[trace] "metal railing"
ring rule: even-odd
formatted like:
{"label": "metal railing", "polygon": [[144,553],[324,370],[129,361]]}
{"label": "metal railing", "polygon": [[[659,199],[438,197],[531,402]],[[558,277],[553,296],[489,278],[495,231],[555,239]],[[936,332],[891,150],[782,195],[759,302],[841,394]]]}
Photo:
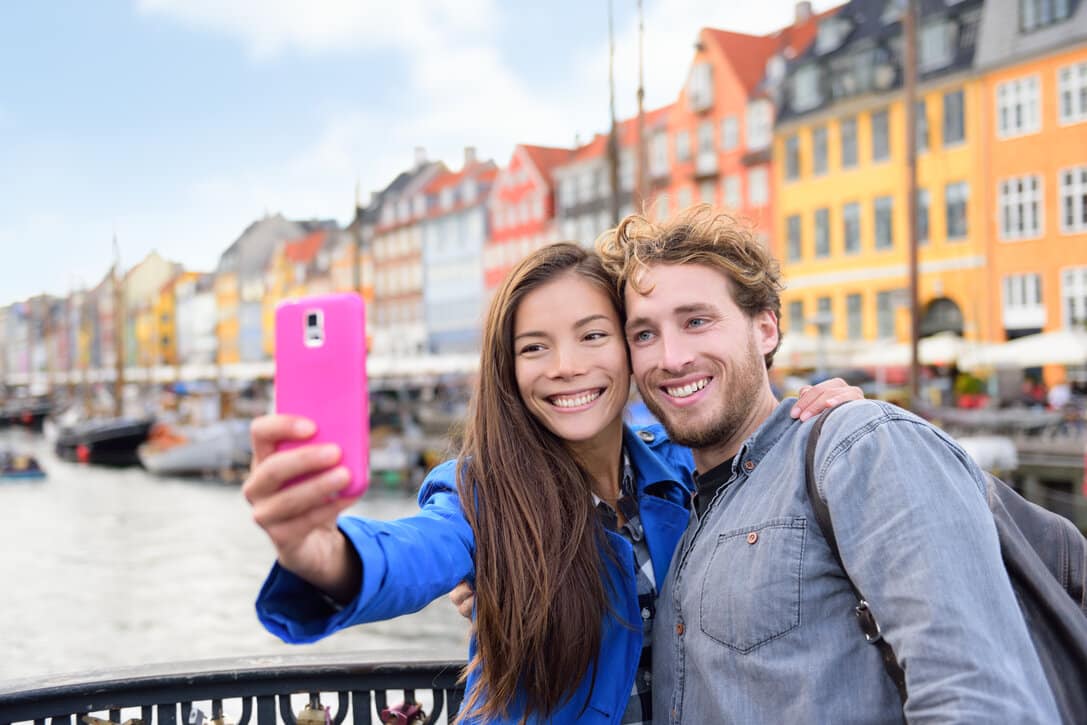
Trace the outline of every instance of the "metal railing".
{"label": "metal railing", "polygon": [[[193,661],[0,682],[0,725],[27,722],[55,725],[104,725],[108,722],[133,725],[239,725],[284,723],[288,725],[365,725],[392,721],[401,725],[452,723],[463,698],[463,688],[457,681],[465,662],[447,661],[394,661],[403,654],[369,652],[355,655],[298,655]],[[398,717],[399,705],[419,702],[424,716]]]}

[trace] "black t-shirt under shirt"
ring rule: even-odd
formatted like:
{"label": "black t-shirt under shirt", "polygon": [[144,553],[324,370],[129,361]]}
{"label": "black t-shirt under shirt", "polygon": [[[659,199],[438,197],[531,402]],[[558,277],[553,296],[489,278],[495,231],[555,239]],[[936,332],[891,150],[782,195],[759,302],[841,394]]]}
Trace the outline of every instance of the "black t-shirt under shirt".
{"label": "black t-shirt under shirt", "polygon": [[695,509],[699,519],[703,516],[710,503],[714,498],[717,492],[725,486],[732,476],[732,468],[735,456],[726,460],[703,474],[695,472],[696,495],[694,501]]}

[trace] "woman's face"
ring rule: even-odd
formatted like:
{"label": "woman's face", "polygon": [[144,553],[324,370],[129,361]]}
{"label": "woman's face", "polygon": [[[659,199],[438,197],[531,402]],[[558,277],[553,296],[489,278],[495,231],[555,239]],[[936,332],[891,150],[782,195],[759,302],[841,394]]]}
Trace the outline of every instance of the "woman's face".
{"label": "woman's face", "polygon": [[618,315],[609,298],[602,290],[576,273],[569,272],[528,293],[522,300],[515,314],[513,347],[516,379],[521,398],[531,414],[553,433],[568,442],[579,443],[588,442],[619,423],[629,392],[630,374],[625,343]]}

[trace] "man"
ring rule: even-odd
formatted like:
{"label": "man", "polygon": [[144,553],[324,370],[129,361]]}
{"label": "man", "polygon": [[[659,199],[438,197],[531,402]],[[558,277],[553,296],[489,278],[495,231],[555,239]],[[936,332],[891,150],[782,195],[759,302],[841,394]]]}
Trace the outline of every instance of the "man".
{"label": "man", "polygon": [[905,411],[877,401],[853,402],[832,413],[823,430],[815,457],[817,487],[828,503],[847,575],[863,593],[905,673],[908,696],[904,703],[883,667],[877,647],[865,642],[853,612],[857,599],[816,524],[805,487],[804,448],[811,423],[789,418],[792,403],[776,401],[767,373],[779,343],[780,269],[750,230],[702,206],[661,225],[633,216],[597,244],[624,294],[633,374],[644,400],[675,441],[691,446],[699,475],[694,517],[676,553],[658,603],[653,642],[654,722],[736,722],[870,723],[901,720],[955,722],[1057,722],[1055,706],[1002,564],[995,529],[984,498],[982,473],[950,437]]}

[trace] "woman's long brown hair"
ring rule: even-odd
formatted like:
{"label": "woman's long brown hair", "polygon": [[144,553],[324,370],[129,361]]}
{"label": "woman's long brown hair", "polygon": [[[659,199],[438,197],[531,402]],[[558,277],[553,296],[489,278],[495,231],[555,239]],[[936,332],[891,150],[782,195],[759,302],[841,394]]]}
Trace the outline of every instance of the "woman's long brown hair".
{"label": "woman's long brown hair", "polygon": [[479,679],[466,698],[461,717],[478,716],[485,720],[507,716],[521,689],[524,695],[524,715],[549,716],[572,695],[597,656],[608,599],[602,567],[603,528],[597,523],[590,493],[591,480],[561,439],[535,419],[522,402],[515,376],[514,322],[519,305],[527,294],[562,275],[575,274],[599,287],[619,310],[616,288],[595,254],[573,243],[557,243],[533,252],[513,269],[491,301],[483,333],[480,373],[458,466],[458,484],[463,507],[475,536],[475,595],[477,650],[466,671],[479,670]]}

